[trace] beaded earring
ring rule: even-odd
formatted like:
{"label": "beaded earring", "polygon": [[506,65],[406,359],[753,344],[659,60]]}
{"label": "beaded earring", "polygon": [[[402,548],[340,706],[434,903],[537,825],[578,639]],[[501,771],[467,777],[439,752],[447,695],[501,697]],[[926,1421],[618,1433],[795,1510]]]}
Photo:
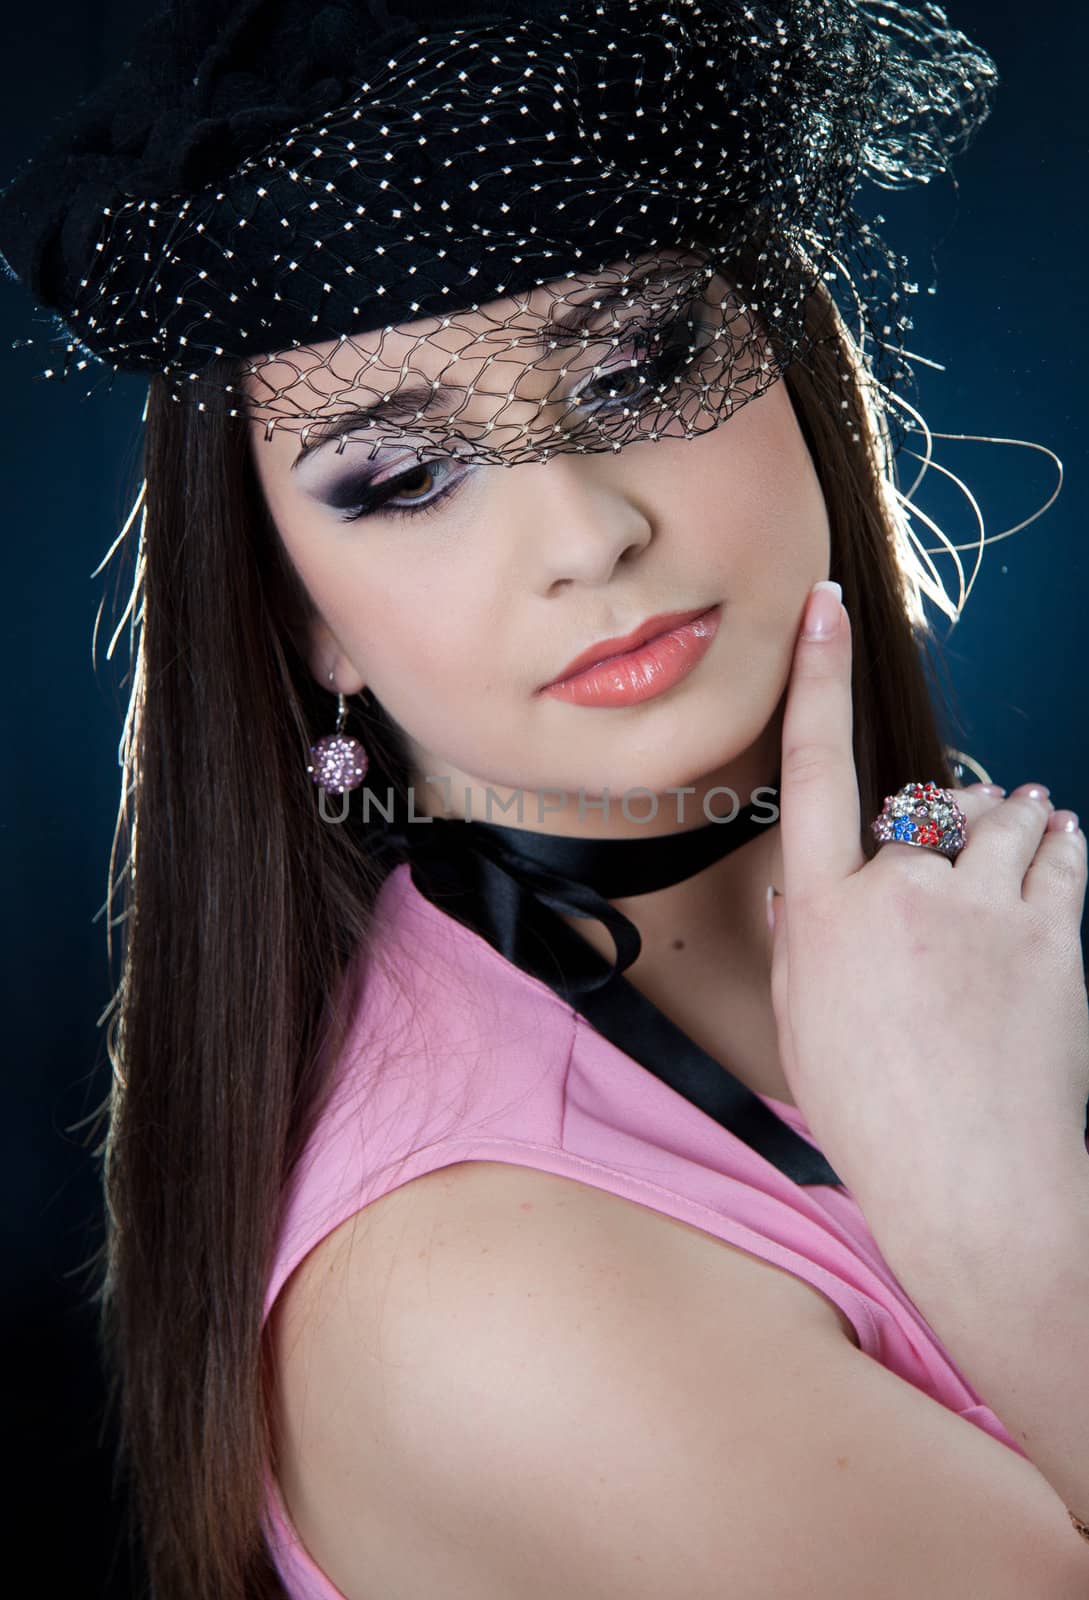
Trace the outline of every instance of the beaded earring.
{"label": "beaded earring", "polygon": [[[347,712],[344,694],[338,694],[338,714],[335,732],[320,739],[310,749],[311,760],[306,767],[314,782],[331,793],[340,794],[355,788],[363,781],[369,766],[369,759],[363,746],[356,738],[342,733]],[[334,674],[330,670],[329,677],[331,682]]]}

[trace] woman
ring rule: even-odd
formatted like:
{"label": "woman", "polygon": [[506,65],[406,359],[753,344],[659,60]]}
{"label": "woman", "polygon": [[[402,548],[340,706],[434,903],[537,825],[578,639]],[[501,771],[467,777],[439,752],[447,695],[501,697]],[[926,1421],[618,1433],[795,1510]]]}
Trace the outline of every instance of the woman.
{"label": "woman", "polygon": [[1085,835],[1039,784],[963,788],[925,687],[923,593],[941,603],[897,506],[891,457],[905,324],[897,262],[851,208],[859,176],[906,182],[936,170],[985,108],[991,64],[931,11],[839,5],[481,8],[463,28],[449,8],[190,6],[154,20],[121,73],[3,199],[0,246],[67,326],[67,354],[149,374],[137,668],[127,746],[127,907],[107,1173],[111,1234],[105,1324],[157,1596],[898,1594],[1075,1595],[1087,1585],[1085,1413],[1072,1356],[1089,1327],[1084,1129],[1089,1033],[1077,930],[1085,886]]}

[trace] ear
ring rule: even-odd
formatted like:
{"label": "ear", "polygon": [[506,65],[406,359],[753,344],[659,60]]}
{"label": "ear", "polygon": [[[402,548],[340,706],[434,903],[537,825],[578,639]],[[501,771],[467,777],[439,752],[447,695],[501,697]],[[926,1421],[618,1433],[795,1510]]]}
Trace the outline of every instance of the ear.
{"label": "ear", "polygon": [[312,674],[320,686],[333,692],[348,696],[356,694],[364,687],[365,679],[346,654],[324,620],[315,615],[306,626],[305,655]]}

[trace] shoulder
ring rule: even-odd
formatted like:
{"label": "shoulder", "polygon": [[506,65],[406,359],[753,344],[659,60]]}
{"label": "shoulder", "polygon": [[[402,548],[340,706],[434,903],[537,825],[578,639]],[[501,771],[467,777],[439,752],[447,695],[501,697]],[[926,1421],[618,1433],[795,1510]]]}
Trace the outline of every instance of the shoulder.
{"label": "shoulder", "polygon": [[[451,1490],[489,1475],[479,1453],[516,1451],[519,1471],[531,1469],[527,1451],[558,1463],[576,1447],[569,1435],[603,1398],[604,1364],[612,1393],[648,1392],[648,1367],[680,1349],[669,1319],[682,1314],[688,1340],[703,1326],[709,1361],[727,1320],[742,1343],[756,1332],[748,1316],[763,1298],[781,1324],[820,1329],[845,1344],[833,1305],[798,1279],[690,1226],[620,1196],[550,1172],[497,1161],[472,1159],[434,1170],[382,1196],[325,1236],[290,1277],[270,1313],[278,1471],[283,1496],[304,1542],[325,1565],[343,1549],[342,1530],[353,1526],[372,1570],[376,1543],[391,1554],[390,1530],[398,1526],[402,1562],[424,1546],[405,1504],[448,1508],[441,1516],[474,1521],[476,1513]],[[346,1521],[342,1480],[347,1450],[360,1504]],[[403,1566],[390,1569],[389,1590],[417,1592]],[[625,1427],[653,1426],[631,1409]],[[443,1593],[441,1586],[421,1582],[418,1592]]]}
{"label": "shoulder", "polygon": [[484,1600],[563,1593],[579,1600],[659,1600],[664,1592],[722,1600],[727,1570],[738,1595],[805,1590],[815,1600],[864,1600],[878,1583],[892,1600],[985,1591],[992,1600],[1080,1594],[1087,1567],[1055,1496],[1032,1465],[862,1355],[847,1339],[830,1302],[789,1273],[642,1205],[557,1175],[501,1163],[469,1162],[438,1170],[397,1190],[329,1235],[290,1282],[274,1315],[278,1470],[285,1499],[303,1541],[346,1592],[469,1593]]}
{"label": "shoulder", "polygon": [[[830,1300],[796,1275],[684,1221],[586,1182],[515,1162],[471,1158],[440,1167],[399,1186],[357,1212],[323,1238],[288,1281],[275,1309],[279,1327],[293,1330],[283,1343],[297,1349],[294,1334],[318,1325],[331,1331],[353,1290],[381,1275],[384,1297],[371,1333],[376,1343],[402,1337],[405,1318],[417,1319],[419,1294],[433,1305],[440,1286],[467,1309],[492,1289],[500,1262],[507,1283],[511,1271],[555,1297],[582,1294],[589,1272],[598,1288],[595,1303],[604,1307],[598,1280],[604,1255],[613,1261],[607,1279],[625,1296],[642,1287],[660,1295],[664,1271],[697,1288],[717,1307],[727,1289],[735,1318],[777,1303],[795,1325],[821,1327],[855,1345],[853,1330]],[[351,1333],[363,1333],[358,1305],[352,1309]],[[457,1279],[446,1281],[447,1263],[457,1260]]]}

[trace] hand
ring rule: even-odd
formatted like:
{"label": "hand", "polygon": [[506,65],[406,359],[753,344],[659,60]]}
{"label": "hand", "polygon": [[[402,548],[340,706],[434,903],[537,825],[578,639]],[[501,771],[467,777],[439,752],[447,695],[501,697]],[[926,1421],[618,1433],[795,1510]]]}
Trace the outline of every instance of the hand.
{"label": "hand", "polygon": [[970,837],[955,863],[932,850],[890,842],[868,862],[862,849],[859,793],[852,746],[851,637],[847,613],[839,607],[839,629],[830,639],[797,641],[783,724],[780,817],[784,897],[775,901],[771,984],[783,1073],[816,1141],[858,1201],[873,1230],[913,1207],[931,1227],[1046,1182],[1089,1182],[1083,1130],[1089,1086],[1089,1015],[1079,931],[1087,874],[1085,835],[1060,828],[1064,813],[1019,791],[1003,799],[976,789],[957,790]]}

